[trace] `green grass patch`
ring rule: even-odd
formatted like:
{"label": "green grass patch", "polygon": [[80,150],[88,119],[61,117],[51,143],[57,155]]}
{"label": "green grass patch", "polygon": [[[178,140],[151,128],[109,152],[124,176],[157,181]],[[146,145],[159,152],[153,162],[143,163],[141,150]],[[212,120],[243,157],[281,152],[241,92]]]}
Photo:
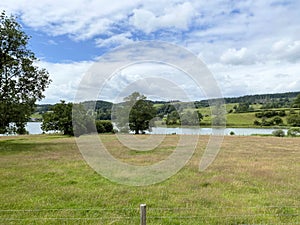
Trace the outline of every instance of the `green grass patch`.
{"label": "green grass patch", "polygon": [[[226,136],[219,154],[211,166],[204,172],[198,172],[199,161],[203,153],[208,140],[208,136],[201,136],[194,155],[185,167],[172,177],[161,183],[144,187],[135,187],[116,184],[98,174],[91,169],[83,159],[73,138],[55,135],[35,135],[31,136],[0,137],[0,203],[0,224],[139,224],[139,204],[147,203],[147,224],[281,224],[299,224],[300,208],[300,188],[299,181],[300,161],[300,138],[248,137]],[[143,153],[125,148],[120,144],[114,135],[100,135],[103,142],[115,157],[127,163],[155,163],[171,154],[177,143],[179,135],[169,135],[161,146],[151,152]],[[140,139],[148,137],[140,135]]]}

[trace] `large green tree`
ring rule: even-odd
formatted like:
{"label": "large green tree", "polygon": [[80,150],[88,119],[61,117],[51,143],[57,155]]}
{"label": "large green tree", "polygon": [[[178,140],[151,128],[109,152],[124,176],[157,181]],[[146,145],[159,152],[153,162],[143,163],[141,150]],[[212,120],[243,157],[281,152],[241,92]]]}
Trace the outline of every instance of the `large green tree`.
{"label": "large green tree", "polygon": [[74,135],[72,121],[72,111],[73,103],[65,103],[65,101],[61,101],[61,102],[54,105],[51,109],[51,111],[46,112],[48,113],[43,114],[43,117],[42,130],[47,131],[55,130],[56,131],[61,131],[63,134],[68,135]]}
{"label": "large green tree", "polygon": [[20,25],[13,16],[7,16],[3,11],[0,16],[0,86],[0,133],[5,133],[11,131],[19,133],[26,133],[25,126],[30,116],[34,111],[36,101],[40,100],[44,97],[43,92],[50,83],[49,74],[45,69],[41,69],[34,65],[37,59],[32,51],[27,48],[29,37],[22,30]]}
{"label": "large green tree", "polygon": [[82,104],[65,103],[65,101],[61,101],[61,102],[54,105],[51,110],[43,115],[42,130],[47,131],[55,130],[61,132],[65,135],[78,136],[89,133],[96,132],[96,129],[93,117],[89,115],[87,111]]}
{"label": "large green tree", "polygon": [[141,131],[142,133],[146,130],[149,130],[153,124],[151,124],[151,120],[155,117],[156,113],[156,111],[154,107],[153,108],[153,103],[144,99],[138,99],[134,105],[131,109],[129,116],[129,129],[135,132],[135,134],[139,134]]}
{"label": "large green tree", "polygon": [[137,134],[142,133],[146,130],[150,130],[152,125],[151,120],[155,117],[156,111],[151,101],[146,100],[146,97],[137,92],[133,92],[132,94],[124,98],[124,102],[119,104],[115,105],[113,109],[113,121],[121,132],[126,132],[129,130],[133,131]]}

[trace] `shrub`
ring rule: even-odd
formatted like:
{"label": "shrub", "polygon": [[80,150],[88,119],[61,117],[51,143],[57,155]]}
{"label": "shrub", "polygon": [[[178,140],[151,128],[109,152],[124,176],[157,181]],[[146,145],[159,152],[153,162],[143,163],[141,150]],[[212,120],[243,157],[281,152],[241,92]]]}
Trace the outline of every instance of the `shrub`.
{"label": "shrub", "polygon": [[286,114],[285,110],[281,110],[281,112],[280,110],[278,114],[281,118],[282,117],[286,116]]}
{"label": "shrub", "polygon": [[230,135],[235,135],[234,131],[230,131]]}
{"label": "shrub", "polygon": [[261,124],[263,126],[269,126],[273,125],[273,121],[269,121],[264,118],[263,117]]}
{"label": "shrub", "polygon": [[254,125],[259,126],[262,124],[257,120],[254,120]]}
{"label": "shrub", "polygon": [[294,114],[290,115],[289,116],[287,119],[287,123],[294,127],[300,127],[300,115]]}
{"label": "shrub", "polygon": [[272,132],[273,135],[277,137],[284,137],[285,136],[285,132],[283,130],[279,129],[280,130],[276,130]]}
{"label": "shrub", "polygon": [[112,125],[111,121],[107,120],[100,120],[100,121],[104,127],[105,128],[105,132],[113,132],[113,123]]}
{"label": "shrub", "polygon": [[260,118],[261,118],[265,115],[261,112],[257,112],[259,113],[255,113],[255,117]]}
{"label": "shrub", "polygon": [[292,127],[294,128],[290,128],[287,133],[288,136],[295,137],[299,135],[300,135],[300,127]]}
{"label": "shrub", "polygon": [[277,116],[275,116],[272,121],[275,125],[282,125],[283,123],[283,121],[281,117]]}
{"label": "shrub", "polygon": [[112,121],[102,120],[96,120],[96,129],[98,133],[108,133],[113,132],[113,126],[111,122]]}
{"label": "shrub", "polygon": [[102,121],[96,121],[96,129],[98,133],[105,133],[105,130],[106,132],[104,125],[100,122]]}

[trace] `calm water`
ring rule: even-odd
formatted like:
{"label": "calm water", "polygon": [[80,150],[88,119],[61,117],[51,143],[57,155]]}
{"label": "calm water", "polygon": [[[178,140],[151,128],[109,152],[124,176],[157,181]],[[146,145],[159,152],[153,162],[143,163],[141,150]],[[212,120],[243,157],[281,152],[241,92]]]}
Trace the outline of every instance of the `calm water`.
{"label": "calm water", "polygon": [[[254,134],[272,134],[273,131],[278,129],[273,129],[253,128],[228,128],[222,129],[202,128],[198,129],[192,128],[168,128],[156,127],[158,128],[153,128],[151,133],[156,134],[170,134],[174,133],[179,134],[190,134],[205,135],[209,135],[213,133],[215,134],[219,134],[230,135],[230,132],[234,131],[235,135],[248,136]],[[286,134],[287,133],[287,129],[282,129],[284,130]]]}
{"label": "calm water", "polygon": [[[216,129],[208,128],[202,128],[198,129],[192,128],[171,128],[157,127],[152,129],[152,134],[170,134],[174,133],[179,134],[191,134],[208,135],[212,134],[213,131],[215,135],[216,133],[220,132],[220,134],[224,132],[225,135],[229,135],[232,130],[236,135],[248,136],[254,134],[272,134],[272,132],[277,129],[273,129],[253,128],[225,128],[224,131]],[[40,134],[44,131],[41,130],[41,123],[39,122],[28,122],[26,128],[29,132],[31,134]],[[287,129],[283,129],[286,133],[287,133]]]}

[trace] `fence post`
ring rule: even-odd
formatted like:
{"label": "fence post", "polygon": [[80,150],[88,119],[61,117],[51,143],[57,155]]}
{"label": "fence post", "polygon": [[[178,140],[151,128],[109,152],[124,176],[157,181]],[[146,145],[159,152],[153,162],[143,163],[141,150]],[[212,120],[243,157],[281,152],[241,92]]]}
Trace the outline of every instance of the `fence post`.
{"label": "fence post", "polygon": [[146,225],[146,204],[140,204],[140,225]]}

